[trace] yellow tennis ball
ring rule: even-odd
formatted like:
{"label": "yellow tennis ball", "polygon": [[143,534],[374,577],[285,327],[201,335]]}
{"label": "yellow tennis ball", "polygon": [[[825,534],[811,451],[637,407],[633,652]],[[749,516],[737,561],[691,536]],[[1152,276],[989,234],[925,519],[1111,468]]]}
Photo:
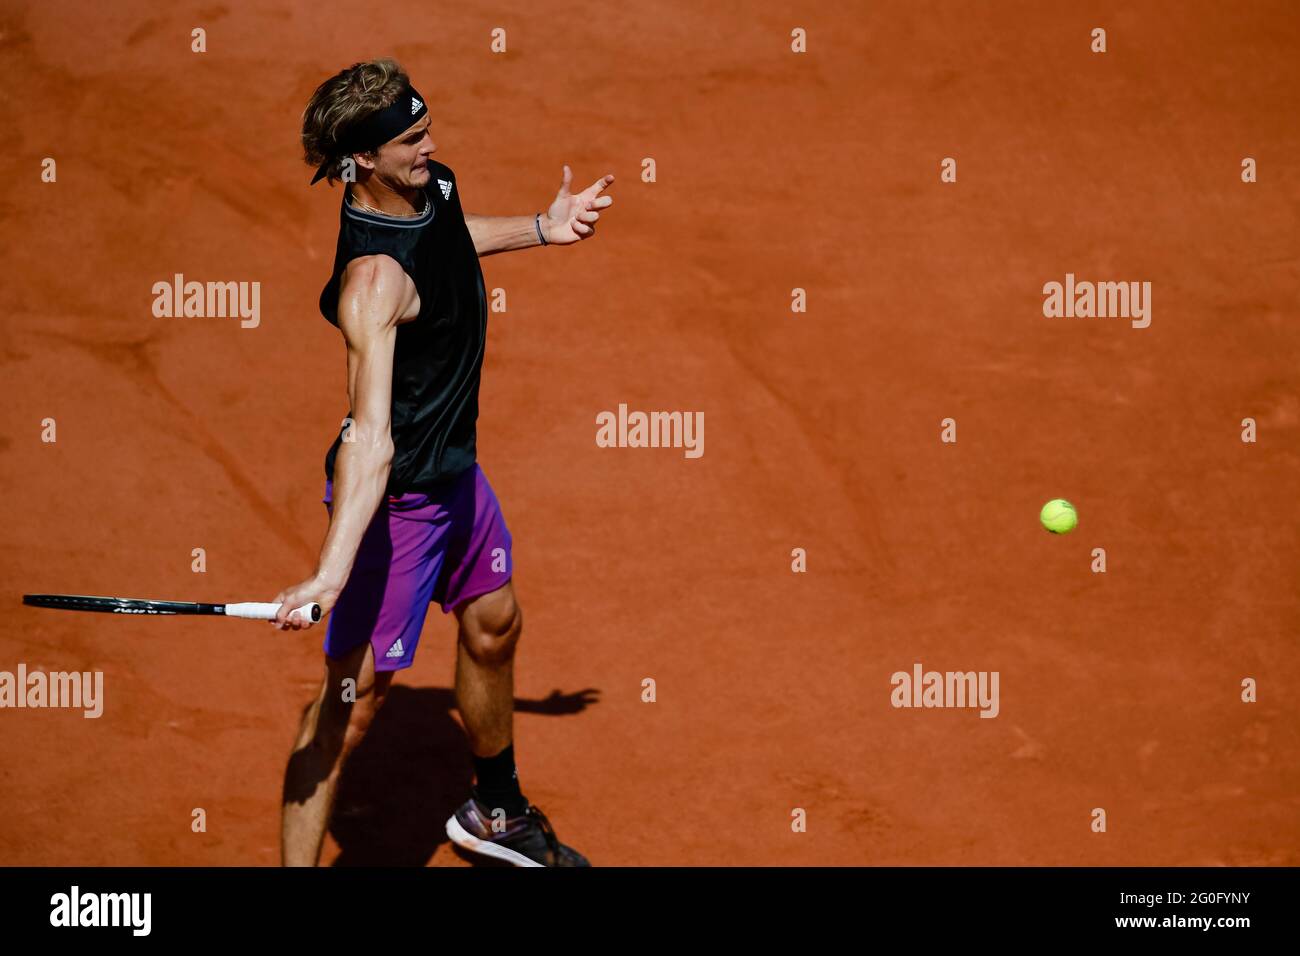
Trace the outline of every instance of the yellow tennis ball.
{"label": "yellow tennis ball", "polygon": [[1077,513],[1074,507],[1070,502],[1063,499],[1053,499],[1045,504],[1040,511],[1040,520],[1044,528],[1051,533],[1062,534],[1067,533],[1075,528],[1078,522]]}

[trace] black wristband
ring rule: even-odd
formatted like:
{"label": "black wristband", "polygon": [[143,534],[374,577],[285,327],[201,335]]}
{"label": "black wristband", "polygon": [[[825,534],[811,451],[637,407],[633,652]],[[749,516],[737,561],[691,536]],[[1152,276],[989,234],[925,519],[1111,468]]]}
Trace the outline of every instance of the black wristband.
{"label": "black wristband", "polygon": [[535,220],[535,226],[539,240],[542,245],[547,245],[549,244],[545,238],[540,227],[540,213],[537,213]]}

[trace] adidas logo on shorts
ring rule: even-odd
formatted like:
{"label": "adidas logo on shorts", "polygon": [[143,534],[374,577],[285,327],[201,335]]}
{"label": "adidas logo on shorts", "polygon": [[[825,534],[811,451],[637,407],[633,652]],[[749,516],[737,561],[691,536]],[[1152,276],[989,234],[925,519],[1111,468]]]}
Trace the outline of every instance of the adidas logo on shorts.
{"label": "adidas logo on shorts", "polygon": [[399,638],[386,653],[385,657],[390,659],[395,658],[401,658],[404,654],[404,649],[401,639]]}

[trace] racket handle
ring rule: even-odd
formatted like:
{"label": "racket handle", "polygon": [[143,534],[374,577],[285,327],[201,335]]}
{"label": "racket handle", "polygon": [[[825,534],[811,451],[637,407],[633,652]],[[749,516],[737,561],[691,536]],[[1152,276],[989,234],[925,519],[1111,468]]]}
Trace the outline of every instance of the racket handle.
{"label": "racket handle", "polygon": [[[229,617],[268,621],[274,620],[282,605],[274,603],[245,602],[225,605],[225,615]],[[321,609],[318,603],[309,603],[296,609],[302,621],[318,622],[321,618]]]}

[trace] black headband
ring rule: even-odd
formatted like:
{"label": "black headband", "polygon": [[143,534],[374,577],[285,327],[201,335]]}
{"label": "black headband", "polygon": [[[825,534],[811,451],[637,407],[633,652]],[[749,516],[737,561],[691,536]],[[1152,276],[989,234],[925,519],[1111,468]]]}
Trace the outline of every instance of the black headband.
{"label": "black headband", "polygon": [[[339,155],[348,155],[359,152],[369,152],[399,135],[415,123],[428,112],[426,104],[416,90],[408,84],[390,106],[372,113],[352,126],[341,138],[339,145]],[[337,157],[326,158],[318,168],[312,181],[313,185],[326,176]]]}

